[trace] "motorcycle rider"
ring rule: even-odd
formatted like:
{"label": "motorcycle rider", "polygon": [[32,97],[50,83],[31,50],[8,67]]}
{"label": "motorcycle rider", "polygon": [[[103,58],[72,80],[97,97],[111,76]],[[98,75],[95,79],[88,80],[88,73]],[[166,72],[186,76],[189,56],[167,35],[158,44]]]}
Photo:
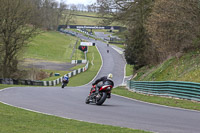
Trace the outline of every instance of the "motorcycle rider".
{"label": "motorcycle rider", "polygon": [[[66,75],[64,75],[63,78],[62,82],[64,82],[62,83],[67,85],[69,81],[69,77]],[[63,87],[64,87],[64,86],[63,85]]]}
{"label": "motorcycle rider", "polygon": [[[111,72],[110,74],[109,74],[106,76],[104,76],[98,79],[92,84],[93,86],[96,85],[95,90],[96,88],[95,93],[99,93],[99,89],[103,86],[105,82],[109,80],[110,81],[112,82],[112,86],[114,86],[114,82],[112,80],[113,76]],[[109,92],[107,95],[107,98],[111,98],[111,94]]]}

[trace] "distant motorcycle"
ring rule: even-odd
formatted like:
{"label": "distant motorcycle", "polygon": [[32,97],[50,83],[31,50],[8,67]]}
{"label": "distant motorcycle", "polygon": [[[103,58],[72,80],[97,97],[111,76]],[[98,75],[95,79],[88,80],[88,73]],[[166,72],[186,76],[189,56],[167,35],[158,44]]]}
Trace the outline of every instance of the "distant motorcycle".
{"label": "distant motorcycle", "polygon": [[65,88],[63,87],[67,86],[68,82],[69,82],[69,78],[66,76],[64,76],[62,82],[62,86],[60,87]]}
{"label": "distant motorcycle", "polygon": [[99,87],[95,85],[94,85],[91,90],[89,96],[86,98],[85,103],[87,104],[91,103],[95,103],[97,105],[102,105],[105,101],[107,97],[108,99],[111,93],[111,91],[113,87],[113,82],[109,80],[105,82],[99,89],[99,93],[96,93],[96,87]]}

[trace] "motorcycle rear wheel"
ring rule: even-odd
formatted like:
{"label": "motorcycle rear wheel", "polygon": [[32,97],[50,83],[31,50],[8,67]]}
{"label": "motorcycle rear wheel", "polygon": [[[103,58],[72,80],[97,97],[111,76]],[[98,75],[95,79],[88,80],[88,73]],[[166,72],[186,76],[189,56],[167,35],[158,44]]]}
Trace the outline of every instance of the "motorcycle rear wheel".
{"label": "motorcycle rear wheel", "polygon": [[96,105],[102,105],[105,101],[107,97],[107,93],[106,92],[102,92],[102,94],[100,100],[99,99],[96,103]]}

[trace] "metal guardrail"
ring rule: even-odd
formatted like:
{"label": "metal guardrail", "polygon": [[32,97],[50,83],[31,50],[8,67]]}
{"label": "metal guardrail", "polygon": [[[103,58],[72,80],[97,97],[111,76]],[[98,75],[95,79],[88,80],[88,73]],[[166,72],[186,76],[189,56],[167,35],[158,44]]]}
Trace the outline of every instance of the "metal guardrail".
{"label": "metal guardrail", "polygon": [[127,87],[132,90],[136,92],[140,92],[140,93],[156,95],[161,96],[175,97],[178,98],[191,100],[200,101],[200,83],[191,82],[175,81],[133,81],[129,80],[128,82],[127,80]]}

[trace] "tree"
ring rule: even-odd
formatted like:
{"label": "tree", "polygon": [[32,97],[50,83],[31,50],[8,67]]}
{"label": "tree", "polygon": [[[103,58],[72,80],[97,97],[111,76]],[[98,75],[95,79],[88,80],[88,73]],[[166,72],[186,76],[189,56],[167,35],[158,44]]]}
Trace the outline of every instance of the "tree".
{"label": "tree", "polygon": [[110,15],[113,16],[112,21],[117,21],[127,27],[128,33],[127,31],[125,35],[126,37],[126,42],[127,46],[125,49],[125,57],[127,61],[127,63],[134,65],[136,69],[138,69],[143,66],[151,63],[153,56],[154,58],[153,50],[149,50],[150,47],[151,49],[151,42],[150,42],[148,33],[146,32],[145,25],[147,19],[151,11],[152,6],[153,4],[153,0],[135,0],[131,2],[129,2],[121,0],[114,0],[114,4],[112,5],[116,5],[112,8],[118,9],[114,11],[116,12],[111,12]]}
{"label": "tree", "polygon": [[150,17],[146,25],[148,32],[151,36],[151,40],[153,43],[155,48],[156,48],[159,58],[160,61],[163,61],[169,57],[176,55],[176,53],[184,52],[190,49],[195,49],[199,47],[200,45],[199,41],[200,25],[200,1],[198,0],[194,0],[190,1],[184,0],[179,1],[173,0],[156,0]]}
{"label": "tree", "polygon": [[53,0],[45,0],[42,2],[41,15],[42,13],[43,27],[46,28],[48,30],[53,30],[57,29],[57,19],[58,13],[57,11],[58,7],[58,3]]}
{"label": "tree", "polygon": [[56,2],[55,0],[33,0],[40,4],[40,7],[39,5],[38,9],[40,13],[38,16],[40,16],[42,27],[48,30],[57,30],[59,24],[65,24],[65,19],[70,17],[67,16],[71,16],[71,11],[67,10],[68,7],[70,7],[66,4],[65,4],[64,0],[61,0],[60,3]]}
{"label": "tree", "polygon": [[96,3],[92,4],[91,5],[92,12],[97,12],[97,7]]}
{"label": "tree", "polygon": [[56,26],[57,28],[61,20],[65,19],[65,15],[62,14],[66,13],[67,5],[63,2],[65,1],[61,1],[58,9],[57,10],[57,21]]}
{"label": "tree", "polygon": [[84,11],[86,8],[84,4],[78,4],[76,5],[77,9],[77,10],[82,11]]}
{"label": "tree", "polygon": [[88,12],[92,12],[92,6],[91,5],[87,5],[87,10]]}
{"label": "tree", "polygon": [[65,22],[62,22],[66,25],[69,25],[71,23],[75,23],[74,19],[75,19],[76,16],[72,13],[74,11],[70,10],[67,10],[63,16],[63,21]]}
{"label": "tree", "polygon": [[34,5],[31,0],[1,0],[0,3],[0,55],[0,69],[3,78],[9,78],[13,76],[11,75],[17,71],[18,60],[18,56],[27,43],[30,39],[32,37],[38,33],[37,28],[36,21],[31,21],[36,17],[36,13]]}
{"label": "tree", "polygon": [[112,5],[113,1],[111,0],[97,0],[97,2],[98,6],[99,4],[98,9],[99,14],[104,15],[109,14],[112,7]]}
{"label": "tree", "polygon": [[75,4],[71,4],[70,7],[71,10],[73,11],[77,11],[77,6]]}

